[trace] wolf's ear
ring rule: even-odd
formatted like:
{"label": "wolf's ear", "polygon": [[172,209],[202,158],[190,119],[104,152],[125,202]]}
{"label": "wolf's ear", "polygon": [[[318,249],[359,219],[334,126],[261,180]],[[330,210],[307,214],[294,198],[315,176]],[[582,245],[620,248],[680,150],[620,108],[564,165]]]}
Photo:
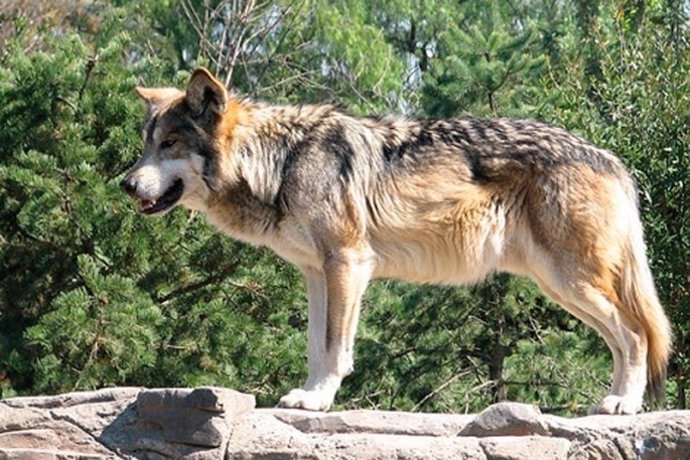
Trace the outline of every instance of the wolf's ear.
{"label": "wolf's ear", "polygon": [[154,110],[162,105],[171,99],[181,97],[184,93],[175,88],[153,88],[135,87],[135,91],[144,103],[149,111]]}
{"label": "wolf's ear", "polygon": [[186,99],[195,117],[199,117],[206,114],[209,111],[218,115],[224,112],[227,100],[227,92],[223,84],[216,79],[206,68],[199,67],[192,74],[186,93]]}

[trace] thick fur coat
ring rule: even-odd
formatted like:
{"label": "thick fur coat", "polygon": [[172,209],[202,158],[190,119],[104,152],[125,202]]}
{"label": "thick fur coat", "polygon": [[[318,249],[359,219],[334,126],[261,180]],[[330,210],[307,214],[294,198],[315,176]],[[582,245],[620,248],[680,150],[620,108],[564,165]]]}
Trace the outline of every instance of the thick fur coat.
{"label": "thick fur coat", "polygon": [[204,212],[211,223],[229,235],[256,245],[266,245],[302,271],[307,283],[309,303],[309,374],[306,384],[280,399],[283,406],[328,410],[343,378],[353,369],[353,347],[361,298],[371,278],[387,277],[425,283],[459,284],[477,282],[495,270],[527,276],[558,304],[600,333],[613,353],[614,367],[610,394],[594,409],[603,413],[633,413],[640,410],[647,381],[651,395],[660,396],[671,343],[669,323],[658,301],[646,257],[634,182],[617,157],[564,130],[543,123],[522,120],[462,118],[442,120],[418,120],[399,117],[357,118],[328,105],[277,106],[256,102],[230,94],[207,70],[196,70],[186,90],[137,88],[149,111],[144,129],[144,155],[123,181],[123,188],[139,201],[142,213],[163,214],[178,204]]}

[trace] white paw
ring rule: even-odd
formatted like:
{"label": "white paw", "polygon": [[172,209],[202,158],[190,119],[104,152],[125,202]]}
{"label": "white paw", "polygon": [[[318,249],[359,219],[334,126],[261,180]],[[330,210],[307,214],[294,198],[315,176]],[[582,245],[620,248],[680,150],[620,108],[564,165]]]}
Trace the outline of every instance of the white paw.
{"label": "white paw", "polygon": [[281,398],[278,404],[279,407],[294,408],[298,408],[315,411],[327,411],[333,403],[334,396],[331,392],[314,390],[293,389],[286,395]]}
{"label": "white paw", "polygon": [[607,395],[600,404],[591,408],[589,412],[591,414],[622,414],[631,415],[641,411],[641,401],[635,398],[626,397],[614,395]]}

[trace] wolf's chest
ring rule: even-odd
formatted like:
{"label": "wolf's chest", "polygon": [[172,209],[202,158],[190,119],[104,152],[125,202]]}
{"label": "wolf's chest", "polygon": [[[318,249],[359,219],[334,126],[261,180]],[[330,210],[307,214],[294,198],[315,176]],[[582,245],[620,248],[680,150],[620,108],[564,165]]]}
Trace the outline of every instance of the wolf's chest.
{"label": "wolf's chest", "polygon": [[278,255],[285,260],[299,267],[305,267],[320,268],[323,263],[322,257],[311,234],[298,224],[289,219],[282,221],[280,227],[273,234],[264,236],[262,244],[269,247]]}
{"label": "wolf's chest", "polygon": [[207,212],[208,219],[216,228],[232,237],[256,246],[265,246],[270,248],[279,256],[285,260],[299,267],[320,267],[322,260],[317,251],[315,242],[309,233],[296,222],[291,219],[285,219],[276,226],[271,223],[258,220],[251,220],[247,221],[225,212]]}

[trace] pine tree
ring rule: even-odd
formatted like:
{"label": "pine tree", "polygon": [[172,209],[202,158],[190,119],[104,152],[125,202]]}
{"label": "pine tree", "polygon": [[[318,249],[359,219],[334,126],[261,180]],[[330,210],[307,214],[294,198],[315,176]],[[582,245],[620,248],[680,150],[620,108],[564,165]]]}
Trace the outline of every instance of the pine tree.
{"label": "pine tree", "polygon": [[299,309],[304,297],[295,273],[265,251],[257,251],[218,235],[199,218],[179,210],[162,219],[144,219],[117,186],[140,152],[140,126],[144,110],[133,91],[135,84],[181,84],[189,78],[150,54],[145,54],[134,38],[138,30],[127,29],[126,11],[107,8],[101,12],[99,34],[85,38],[72,32],[59,36],[46,31],[40,49],[26,55],[21,31],[8,44],[0,72],[0,138],[2,145],[0,168],[0,259],[3,268],[0,289],[0,367],[2,395],[87,389],[109,385],[190,385],[212,383],[240,388],[263,384],[259,391],[274,397],[287,388],[304,366],[300,358],[306,347],[299,330],[293,326],[275,327],[280,322],[301,325],[306,314]]}
{"label": "pine tree", "polygon": [[473,9],[479,6],[469,1],[464,16],[459,17],[441,37],[438,47],[438,54],[425,77],[422,102],[426,113],[433,116],[455,116],[459,114],[519,116],[533,115],[536,111],[535,102],[538,98],[538,87],[534,82],[544,64],[543,54],[539,48],[534,24],[525,21],[515,26],[494,1],[485,9]]}

